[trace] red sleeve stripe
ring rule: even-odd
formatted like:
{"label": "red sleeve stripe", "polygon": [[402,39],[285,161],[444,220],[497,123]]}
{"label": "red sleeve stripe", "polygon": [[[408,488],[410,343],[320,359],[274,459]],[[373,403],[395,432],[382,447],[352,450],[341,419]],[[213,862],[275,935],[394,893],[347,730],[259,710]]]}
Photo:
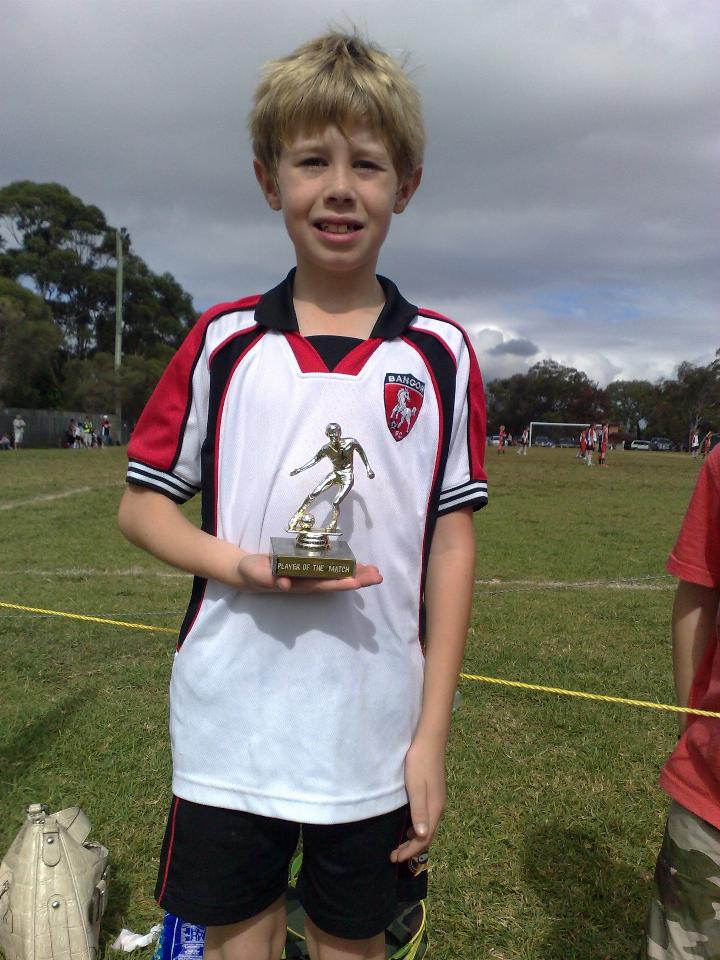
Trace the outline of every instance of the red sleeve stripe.
{"label": "red sleeve stripe", "polygon": [[486,409],[484,387],[480,370],[474,351],[464,331],[463,332],[469,354],[470,368],[468,391],[468,437],[470,466],[472,478],[486,481],[487,477],[484,468],[484,460],[486,448]]}
{"label": "red sleeve stripe", "polygon": [[471,469],[471,476],[482,481],[487,479],[484,467],[484,460],[486,445],[486,409],[484,389],[482,378],[475,354],[466,331],[462,326],[451,319],[435,311],[422,308],[418,310],[418,315],[446,322],[460,331],[464,339],[470,358],[470,373],[468,389],[468,403],[469,415],[468,432],[469,454]]}
{"label": "red sleeve stripe", "polygon": [[196,323],[166,369],[139,419],[128,447],[128,458],[151,465],[162,471],[171,472],[179,456],[184,431],[192,401],[192,380],[196,365],[202,352],[209,325],[218,318],[230,312],[251,309],[258,303],[259,295],[234,302],[220,304],[205,312]]}

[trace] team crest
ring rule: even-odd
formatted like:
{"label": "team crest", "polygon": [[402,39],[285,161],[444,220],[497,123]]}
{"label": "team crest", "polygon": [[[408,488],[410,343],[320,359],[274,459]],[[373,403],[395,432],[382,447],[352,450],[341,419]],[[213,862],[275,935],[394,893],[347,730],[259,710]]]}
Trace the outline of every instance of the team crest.
{"label": "team crest", "polygon": [[396,441],[400,441],[406,437],[414,425],[421,409],[424,397],[425,383],[408,374],[389,374],[385,376],[384,391],[384,399],[387,424],[391,434]]}

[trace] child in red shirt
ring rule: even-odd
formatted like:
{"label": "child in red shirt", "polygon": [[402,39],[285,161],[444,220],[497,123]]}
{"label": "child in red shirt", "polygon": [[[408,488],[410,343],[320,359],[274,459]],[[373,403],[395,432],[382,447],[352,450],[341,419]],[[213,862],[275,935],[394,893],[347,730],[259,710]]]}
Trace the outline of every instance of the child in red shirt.
{"label": "child in red shirt", "polygon": [[[681,714],[681,738],[662,771],[660,783],[673,800],[668,816],[663,845],[656,865],[654,894],[649,907],[641,957],[650,960],[669,960],[689,956],[710,960],[720,956],[720,915],[715,907],[720,901],[720,718]],[[703,465],[677,541],[667,563],[667,570],[679,578],[672,618],[674,676],[678,705],[720,713],[720,449],[714,450]]]}

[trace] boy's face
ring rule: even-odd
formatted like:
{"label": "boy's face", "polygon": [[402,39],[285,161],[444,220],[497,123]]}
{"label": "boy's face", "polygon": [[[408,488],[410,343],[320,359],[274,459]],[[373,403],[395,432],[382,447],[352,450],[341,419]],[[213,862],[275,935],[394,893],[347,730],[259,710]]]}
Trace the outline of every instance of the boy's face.
{"label": "boy's face", "polygon": [[283,212],[286,228],[295,247],[299,269],[331,273],[354,273],[366,271],[374,276],[378,255],[389,228],[392,214],[402,212],[419,184],[421,173],[419,169],[405,185],[400,183],[385,143],[366,126],[355,126],[348,130],[347,138],[332,125],[317,134],[300,133],[282,150],[275,179],[255,160],[256,176],[271,208]]}

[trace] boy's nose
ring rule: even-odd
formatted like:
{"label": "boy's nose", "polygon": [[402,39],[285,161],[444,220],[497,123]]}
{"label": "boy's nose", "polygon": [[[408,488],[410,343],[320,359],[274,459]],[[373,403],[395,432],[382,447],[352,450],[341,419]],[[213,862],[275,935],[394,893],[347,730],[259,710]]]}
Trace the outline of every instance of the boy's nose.
{"label": "boy's nose", "polygon": [[354,198],[354,192],[351,180],[350,171],[341,166],[337,166],[330,169],[325,194],[326,200],[333,201],[337,203],[346,203],[351,202]]}

